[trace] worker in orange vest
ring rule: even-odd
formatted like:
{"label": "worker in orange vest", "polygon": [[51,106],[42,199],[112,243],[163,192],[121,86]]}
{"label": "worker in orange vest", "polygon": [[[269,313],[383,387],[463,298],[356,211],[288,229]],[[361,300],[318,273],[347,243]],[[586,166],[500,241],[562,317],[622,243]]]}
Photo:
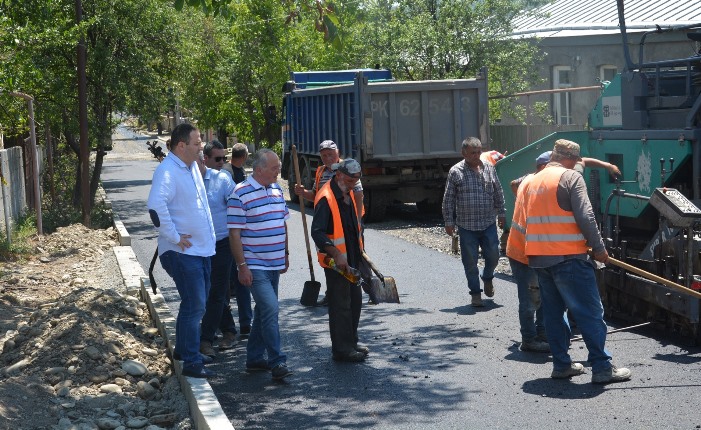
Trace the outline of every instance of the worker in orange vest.
{"label": "worker in orange vest", "polygon": [[572,361],[568,351],[571,333],[564,311],[569,309],[577,323],[589,352],[587,360],[592,367],[592,382],[601,384],[629,380],[632,372],[625,368],[618,368],[611,363],[612,357],[605,347],[607,327],[603,317],[603,309],[595,278],[594,265],[587,251],[591,248],[596,261],[606,263],[609,257],[598,229],[583,177],[572,169],[581,158],[579,144],[568,140],[560,139],[555,142],[550,162],[522,187],[525,229],[525,252],[530,266],[536,270],[540,288],[546,331],[553,358],[552,378],[564,379],[585,373],[583,365]]}

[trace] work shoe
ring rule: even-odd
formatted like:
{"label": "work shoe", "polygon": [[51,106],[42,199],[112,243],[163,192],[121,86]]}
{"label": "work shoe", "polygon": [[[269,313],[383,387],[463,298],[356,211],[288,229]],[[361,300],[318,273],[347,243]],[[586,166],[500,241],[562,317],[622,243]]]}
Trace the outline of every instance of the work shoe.
{"label": "work shoe", "polygon": [[481,294],[474,294],[473,296],[472,294],[471,305],[474,307],[483,307],[484,305],[481,296]]}
{"label": "work shoe", "polygon": [[368,355],[370,351],[368,347],[363,345],[358,345],[355,347],[355,351],[359,352],[367,356]]}
{"label": "work shoe", "polygon": [[204,340],[203,339],[200,343],[200,353],[203,355],[214,358],[216,355],[216,353],[213,348],[212,343],[212,342]]}
{"label": "work shoe", "polygon": [[488,297],[493,297],[494,295],[494,290],[493,281],[494,280],[491,279],[487,280],[483,280],[484,288],[485,295]]}
{"label": "work shoe", "polygon": [[212,377],[216,376],[216,373],[212,371],[207,369],[202,365],[196,365],[190,366],[183,367],[182,371],[182,375],[187,377],[198,378],[205,378]]}
{"label": "work shoe", "polygon": [[288,376],[292,375],[293,372],[289,370],[286,364],[285,363],[281,363],[276,366],[272,369],[272,379],[276,380],[280,380]]}
{"label": "work shoe", "polygon": [[259,361],[261,362],[256,362],[246,363],[246,372],[251,372],[268,371],[270,370],[270,366],[264,361]]}
{"label": "work shoe", "polygon": [[332,357],[334,361],[351,362],[360,362],[365,360],[366,354],[356,350],[346,354],[333,353]]}
{"label": "work shoe", "polygon": [[548,343],[536,340],[530,341],[525,341],[521,343],[520,348],[521,351],[530,352],[550,353],[550,348]]}
{"label": "work shoe", "polygon": [[317,302],[317,306],[328,306],[328,297],[325,295],[322,299]]}
{"label": "work shoe", "polygon": [[235,346],[236,342],[236,334],[231,332],[225,332],[221,340],[219,340],[218,344],[218,348],[221,350],[226,350],[231,349]]}
{"label": "work shoe", "polygon": [[565,379],[585,373],[583,364],[572,362],[569,368],[561,370],[553,370],[551,374],[551,378],[556,379]]}
{"label": "work shoe", "polygon": [[616,366],[612,366],[611,368],[604,371],[599,371],[592,374],[592,383],[597,384],[602,384],[625,381],[631,379],[632,373],[629,369],[625,368],[617,368]]}

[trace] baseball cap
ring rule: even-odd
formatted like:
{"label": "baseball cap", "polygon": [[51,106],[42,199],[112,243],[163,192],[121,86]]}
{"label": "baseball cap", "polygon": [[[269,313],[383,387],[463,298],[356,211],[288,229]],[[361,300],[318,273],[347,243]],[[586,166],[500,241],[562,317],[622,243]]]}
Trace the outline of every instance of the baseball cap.
{"label": "baseball cap", "polygon": [[550,161],[552,151],[546,151],[538,156],[536,159],[536,166],[538,166],[549,163]]}
{"label": "baseball cap", "polygon": [[564,139],[558,139],[555,143],[552,155],[556,155],[562,158],[579,160],[581,159],[580,152],[580,145],[574,142]]}
{"label": "baseball cap", "polygon": [[341,172],[347,175],[352,177],[359,178],[362,176],[360,163],[353,159],[347,159],[337,163],[336,163],[331,166],[332,170]]}
{"label": "baseball cap", "polygon": [[335,142],[331,140],[325,140],[320,143],[319,147],[319,151],[326,149],[332,149],[337,150],[338,148]]}

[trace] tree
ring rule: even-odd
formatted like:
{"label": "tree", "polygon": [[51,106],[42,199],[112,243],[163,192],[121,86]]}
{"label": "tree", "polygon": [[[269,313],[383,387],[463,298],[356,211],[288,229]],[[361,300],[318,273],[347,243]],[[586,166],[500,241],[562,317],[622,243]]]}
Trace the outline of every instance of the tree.
{"label": "tree", "polygon": [[177,82],[182,102],[198,120],[200,128],[215,128],[220,136],[234,131],[240,140],[262,143],[271,148],[280,138],[281,89],[291,71],[325,67],[342,68],[347,66],[342,51],[332,48],[324,39],[324,34],[305,22],[310,17],[300,14],[292,21],[284,3],[274,0],[243,0],[231,5],[231,17],[209,16],[197,12],[189,13],[188,32],[180,54],[186,65],[182,78]]}
{"label": "tree", "polygon": [[[366,63],[374,62],[392,70],[397,78],[413,80],[467,78],[475,76],[481,67],[489,67],[490,94],[508,94],[526,90],[538,79],[535,67],[538,49],[526,41],[510,38],[512,19],[523,10],[520,2],[504,0],[406,0],[399,2],[388,0],[368,0],[366,4],[366,16],[362,23],[354,28],[359,44],[365,47]],[[498,118],[502,110],[512,110],[508,100],[490,101],[490,117]]]}
{"label": "tree", "polygon": [[0,27],[1,46],[0,55],[8,60],[0,74],[0,84],[34,95],[38,108],[37,119],[59,136],[60,140],[77,156],[73,205],[78,206],[80,193],[80,170],[79,145],[76,137],[78,128],[75,47],[80,36],[84,36],[87,48],[87,71],[89,130],[90,145],[95,154],[94,166],[90,182],[91,203],[97,189],[104,155],[111,147],[111,136],[118,121],[112,116],[117,112],[131,112],[147,118],[156,118],[166,102],[165,91],[179,65],[174,59],[179,39],[172,8],[159,0],[125,0],[118,2],[99,0],[84,4],[81,26],[75,26],[73,2],[69,0],[41,0],[26,2],[9,0],[2,4]]}
{"label": "tree", "polygon": [[[342,39],[339,30],[339,22],[335,14],[333,2],[322,0],[283,0],[276,2],[286,13],[285,24],[301,22],[304,15],[313,15],[313,28],[324,35],[324,39],[339,50],[342,46]],[[177,10],[182,10],[185,5],[201,10],[206,15],[211,14],[215,17],[220,16],[228,19],[235,20],[239,18],[240,7],[243,2],[236,0],[175,0],[174,5]]]}

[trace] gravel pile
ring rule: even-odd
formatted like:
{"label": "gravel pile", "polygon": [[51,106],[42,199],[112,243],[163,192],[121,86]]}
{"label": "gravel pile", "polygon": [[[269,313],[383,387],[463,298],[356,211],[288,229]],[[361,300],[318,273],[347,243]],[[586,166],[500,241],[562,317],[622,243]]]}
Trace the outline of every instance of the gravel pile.
{"label": "gravel pile", "polygon": [[27,429],[187,429],[192,427],[187,406],[167,356],[164,341],[153,327],[146,306],[135,297],[122,294],[124,288],[112,247],[117,245],[115,230],[90,230],[80,224],[60,229],[53,235],[35,238],[36,254],[25,261],[0,264],[0,394],[0,428]]}

